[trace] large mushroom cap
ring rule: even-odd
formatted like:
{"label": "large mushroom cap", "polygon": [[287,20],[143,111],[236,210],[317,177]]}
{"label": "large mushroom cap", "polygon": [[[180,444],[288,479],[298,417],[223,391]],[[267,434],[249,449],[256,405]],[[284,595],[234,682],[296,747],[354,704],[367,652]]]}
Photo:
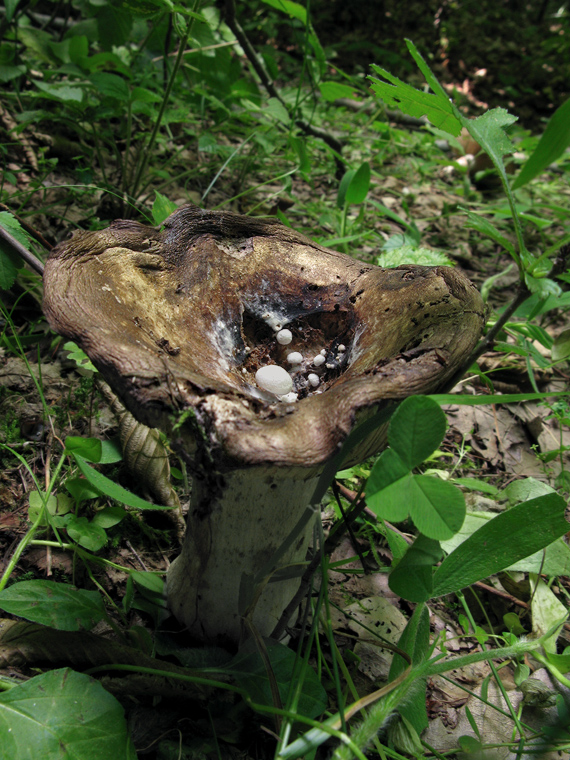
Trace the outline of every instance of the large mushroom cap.
{"label": "large mushroom cap", "polygon": [[[171,215],[160,230],[121,219],[100,232],[78,232],[53,250],[45,268],[44,311],[54,330],[78,343],[135,416],[145,423],[174,434],[190,454],[196,450],[196,430],[208,438],[209,449],[230,465],[269,464],[308,467],[328,461],[358,419],[387,400],[437,391],[455,372],[477,341],[484,324],[484,306],[479,294],[464,275],[448,267],[403,266],[385,270],[322,247],[277,222],[184,206]],[[258,386],[254,375],[261,366],[273,364],[288,367],[287,354],[298,351],[304,357],[294,376],[297,403],[285,403]],[[285,346],[275,338],[280,327],[290,329],[293,341]],[[373,453],[379,442],[371,439],[362,455]],[[312,359],[324,350],[325,362],[316,368]],[[308,382],[308,374],[318,374],[318,387]]]}

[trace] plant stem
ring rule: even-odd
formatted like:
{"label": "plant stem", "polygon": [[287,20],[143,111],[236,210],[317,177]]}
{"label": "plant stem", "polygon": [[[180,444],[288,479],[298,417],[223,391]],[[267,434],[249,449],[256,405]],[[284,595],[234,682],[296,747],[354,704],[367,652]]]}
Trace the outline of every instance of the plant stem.
{"label": "plant stem", "polygon": [[[158,115],[155,121],[151,135],[143,153],[143,158],[139,164],[131,190],[131,195],[136,199],[142,178],[145,172],[161,126],[162,121],[176,77],[184,56],[186,44],[192,28],[193,22],[193,16],[187,22],[186,30],[179,42],[179,48],[172,71],[168,80],[160,107]],[[192,11],[196,12],[200,5],[200,0],[194,0]]]}

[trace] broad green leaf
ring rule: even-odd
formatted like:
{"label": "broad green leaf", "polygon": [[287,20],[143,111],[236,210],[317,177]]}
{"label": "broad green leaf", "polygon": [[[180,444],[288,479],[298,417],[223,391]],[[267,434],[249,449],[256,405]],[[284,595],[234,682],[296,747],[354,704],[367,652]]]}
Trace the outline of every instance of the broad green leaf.
{"label": "broad green leaf", "polygon": [[102,598],[98,592],[79,589],[67,584],[44,580],[19,581],[0,592],[0,609],[25,619],[61,630],[72,631],[89,630],[106,616]]}
{"label": "broad green leaf", "polygon": [[125,103],[129,98],[129,88],[127,82],[120,76],[106,72],[96,72],[89,77],[89,80],[97,91],[104,96],[112,98]]}
{"label": "broad green leaf", "polygon": [[70,104],[74,103],[78,105],[82,103],[84,98],[84,92],[83,88],[60,83],[52,84],[38,80],[34,80],[33,83],[41,93],[51,99]]}
{"label": "broad green leaf", "polygon": [[68,436],[65,440],[65,448],[67,453],[74,456],[78,455],[90,462],[97,463],[101,460],[102,444],[100,440],[96,438],[86,438],[78,436]]}
{"label": "broad green leaf", "polygon": [[276,98],[269,98],[266,106],[262,109],[264,114],[268,115],[285,125],[290,124],[290,116],[286,108],[281,101]]}
{"label": "broad green leaf", "polygon": [[547,546],[568,531],[569,525],[564,517],[565,505],[564,499],[557,494],[553,493],[538,497],[514,507],[488,521],[449,555],[435,572],[433,580],[433,596],[440,596],[457,591],[506,568]]}
{"label": "broad green leaf", "polygon": [[105,440],[101,442],[102,444],[101,457],[98,464],[108,464],[122,461],[123,456],[119,442],[116,440]]}
{"label": "broad green leaf", "polygon": [[498,164],[502,166],[502,157],[514,150],[514,146],[504,129],[517,121],[517,117],[502,108],[495,108],[472,120],[467,120],[465,125],[471,134],[481,146]]}
{"label": "broad green leaf", "polygon": [[[234,677],[239,686],[245,690],[253,702],[265,705],[273,706],[273,701],[268,674],[263,659],[256,651],[250,654],[239,654],[223,669]],[[287,704],[288,697],[297,684],[298,676],[294,678],[299,662],[295,652],[280,644],[267,646],[267,652],[283,704]],[[301,693],[297,707],[297,712],[311,718],[316,718],[323,713],[327,705],[327,695],[316,674],[310,667],[304,671],[304,679]]]}
{"label": "broad green leaf", "polygon": [[403,558],[389,576],[389,588],[399,596],[413,602],[425,602],[433,596],[433,568],[439,561],[442,555],[442,551],[439,543],[420,534],[405,554]]}
{"label": "broad green leaf", "polygon": [[66,668],[47,672],[0,694],[0,744],[4,760],[110,760],[136,760],[137,756],[129,735],[123,709],[119,702],[94,679]]}
{"label": "broad green leaf", "polygon": [[551,353],[553,361],[559,361],[568,360],[570,357],[570,328],[561,332],[554,341]]}
{"label": "broad green leaf", "polygon": [[570,144],[570,98],[558,108],[549,121],[544,133],[534,151],[522,168],[512,185],[513,190],[521,187],[533,179],[561,156]]}
{"label": "broad green leaf", "polygon": [[426,396],[410,396],[402,402],[394,414],[391,421],[388,434],[388,443],[398,454],[405,465],[411,470],[420,464],[436,450],[443,440],[447,425],[445,415],[437,403]]}
{"label": "broad green leaf", "polygon": [[[550,588],[544,582],[540,577],[535,574],[531,574],[531,590],[532,632],[534,637],[538,638],[545,635],[555,624],[563,622],[566,618],[568,613],[567,609],[558,599]],[[552,653],[557,653],[556,640],[557,636],[550,636],[543,644],[546,650]],[[557,633],[561,633],[559,629]]]}
{"label": "broad green leaf", "polygon": [[348,85],[337,82],[332,82],[321,82],[319,85],[319,89],[324,100],[330,102],[343,98],[347,98],[352,99],[356,89]]}
{"label": "broad green leaf", "polygon": [[[406,486],[410,487],[411,473],[399,456],[393,449],[386,449],[379,457],[375,463],[366,484],[365,493],[368,506],[380,517],[395,522],[403,521],[409,513],[409,505],[401,496]],[[392,500],[390,490],[393,485],[395,496]]]}
{"label": "broad green leaf", "polygon": [[26,65],[0,65],[0,82],[5,83],[13,80],[20,77],[26,73]]}
{"label": "broad green leaf", "polygon": [[429,475],[414,475],[412,479],[412,492],[409,504],[410,516],[419,531],[429,538],[437,540],[445,540],[454,535],[462,526],[465,516],[465,502],[463,494],[457,487],[450,483]]}
{"label": "broad green leaf", "polygon": [[114,526],[123,520],[127,513],[122,507],[115,506],[113,507],[107,507],[99,511],[97,511],[92,520],[92,524],[98,526],[104,530]]}
{"label": "broad green leaf", "polygon": [[457,478],[453,478],[453,482],[466,488],[473,491],[478,491],[493,496],[497,496],[500,491],[496,486],[478,479],[469,477],[461,477]]}
{"label": "broad green leaf", "polygon": [[125,505],[136,509],[157,510],[163,510],[172,509],[172,507],[154,505],[142,499],[126,489],[119,485],[88,465],[86,461],[80,456],[76,454],[74,456],[78,466],[82,473],[92,486],[99,490],[100,492]]}
{"label": "broad green leaf", "polygon": [[504,488],[501,495],[508,499],[509,504],[513,506],[522,502],[550,493],[555,493],[555,489],[543,482],[531,477],[514,481]]}
{"label": "broad green leaf", "polygon": [[460,134],[462,125],[455,113],[453,105],[447,95],[439,93],[434,94],[421,91],[395,77],[384,69],[373,64],[372,68],[376,74],[384,78],[387,82],[370,76],[372,90],[382,98],[387,105],[417,118],[425,117],[435,126],[455,136]]}
{"label": "broad green leaf", "polygon": [[[378,266],[385,268],[394,268],[405,264],[409,264],[423,266],[455,266],[455,262],[442,252],[422,247],[417,247],[407,244],[401,246],[388,249],[386,245],[382,247],[384,252],[377,257],[376,262]],[[400,237],[400,241],[404,238]]]}
{"label": "broad green leaf", "polygon": [[351,179],[346,191],[345,202],[349,204],[360,204],[364,202],[368,193],[370,185],[370,166],[368,162],[363,162]]}
{"label": "broad green leaf", "polygon": [[64,484],[68,491],[77,503],[101,497],[102,493],[91,485],[84,477],[73,477],[71,478],[67,478]]}
{"label": "broad green leaf", "polygon": [[165,196],[155,190],[155,200],[152,207],[152,215],[155,226],[161,225],[177,208],[176,204]]}
{"label": "broad green leaf", "polygon": [[102,527],[91,522],[84,516],[77,517],[73,516],[66,524],[66,528],[69,536],[81,546],[93,552],[99,551],[106,543],[107,537]]}

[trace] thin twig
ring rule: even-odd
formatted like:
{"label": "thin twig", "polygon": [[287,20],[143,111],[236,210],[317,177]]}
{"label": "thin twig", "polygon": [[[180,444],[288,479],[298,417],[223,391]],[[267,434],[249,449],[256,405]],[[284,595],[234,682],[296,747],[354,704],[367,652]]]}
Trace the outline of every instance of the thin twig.
{"label": "thin twig", "polygon": [[44,272],[44,264],[32,253],[18,241],[4,228],[0,226],[0,238],[11,247],[13,251],[19,255],[32,269],[42,276]]}

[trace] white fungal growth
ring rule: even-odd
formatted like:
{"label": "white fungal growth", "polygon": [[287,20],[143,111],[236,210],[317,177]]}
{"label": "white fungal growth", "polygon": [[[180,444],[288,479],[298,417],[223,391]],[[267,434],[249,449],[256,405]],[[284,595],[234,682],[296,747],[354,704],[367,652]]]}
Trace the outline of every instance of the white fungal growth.
{"label": "white fungal growth", "polygon": [[256,382],[260,388],[278,396],[282,396],[287,394],[292,390],[293,382],[291,377],[285,369],[276,365],[268,365],[258,369],[255,376]]}
{"label": "white fungal growth", "polygon": [[292,332],[287,329],[282,329],[277,332],[276,337],[278,343],[282,345],[289,345],[292,341]]}
{"label": "white fungal growth", "polygon": [[321,355],[326,356],[326,349],[322,349],[320,352]]}
{"label": "white fungal growth", "polygon": [[297,401],[298,395],[296,392],[290,392],[281,396],[280,397],[280,401],[281,401],[285,403],[293,403]]}
{"label": "white fungal growth", "polygon": [[346,346],[343,344],[339,344],[338,349],[339,352],[341,353],[346,351]]}
{"label": "white fungal growth", "polygon": [[318,375],[314,373],[310,373],[307,377],[307,379],[309,383],[312,387],[317,387],[320,383],[320,379]]}
{"label": "white fungal growth", "polygon": [[297,352],[292,352],[287,355],[287,360],[290,364],[295,365],[302,363],[303,359],[303,357],[301,353]]}
{"label": "white fungal growth", "polygon": [[326,357],[321,354],[318,355],[313,358],[313,362],[314,366],[320,366],[325,363],[325,358]]}

